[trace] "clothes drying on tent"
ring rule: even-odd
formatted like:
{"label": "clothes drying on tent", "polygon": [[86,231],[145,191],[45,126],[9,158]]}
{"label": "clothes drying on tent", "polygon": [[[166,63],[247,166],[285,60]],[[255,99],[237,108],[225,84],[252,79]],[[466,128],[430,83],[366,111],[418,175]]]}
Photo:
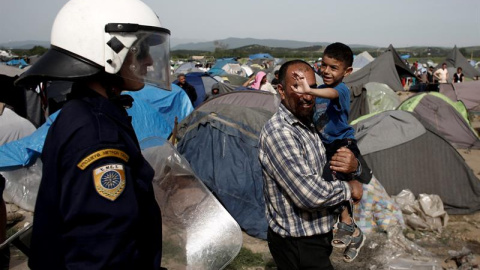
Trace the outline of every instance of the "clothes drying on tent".
{"label": "clothes drying on tent", "polygon": [[381,112],[358,122],[354,127],[359,148],[364,158],[376,176],[389,194],[397,194],[405,189],[409,189],[417,196],[422,193],[439,195],[444,203],[445,209],[449,214],[468,214],[480,210],[480,181],[474,174],[463,158],[457,151],[436,129],[425,122],[421,122],[412,113],[400,110]]}
{"label": "clothes drying on tent", "polygon": [[461,101],[454,102],[444,95],[436,92],[429,92],[414,95],[403,101],[398,109],[416,113],[414,114],[423,121],[428,122],[431,126],[435,127],[439,134],[440,134],[456,148],[461,149],[480,149],[480,140],[476,132],[471,125],[468,119],[467,109]]}

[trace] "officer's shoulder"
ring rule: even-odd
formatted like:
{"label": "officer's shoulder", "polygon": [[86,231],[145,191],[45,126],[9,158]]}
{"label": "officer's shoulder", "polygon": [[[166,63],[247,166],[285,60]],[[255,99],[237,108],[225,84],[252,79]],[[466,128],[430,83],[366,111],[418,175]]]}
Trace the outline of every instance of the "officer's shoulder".
{"label": "officer's shoulder", "polygon": [[71,100],[65,104],[60,113],[56,121],[60,121],[66,124],[74,124],[83,125],[90,122],[91,123],[94,117],[94,113],[91,106],[87,103],[83,101],[79,100]]}

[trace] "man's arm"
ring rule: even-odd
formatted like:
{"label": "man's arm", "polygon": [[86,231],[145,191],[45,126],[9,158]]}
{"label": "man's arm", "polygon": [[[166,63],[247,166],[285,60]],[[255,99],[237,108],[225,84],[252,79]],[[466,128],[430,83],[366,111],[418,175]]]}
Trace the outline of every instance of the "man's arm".
{"label": "man's arm", "polygon": [[[359,162],[351,150],[346,147],[341,147],[333,156],[330,162],[330,170],[345,173],[347,174],[356,172],[358,167],[360,164]],[[350,186],[352,199],[355,201],[361,200],[363,192],[362,184],[356,180],[353,180],[348,182]]]}

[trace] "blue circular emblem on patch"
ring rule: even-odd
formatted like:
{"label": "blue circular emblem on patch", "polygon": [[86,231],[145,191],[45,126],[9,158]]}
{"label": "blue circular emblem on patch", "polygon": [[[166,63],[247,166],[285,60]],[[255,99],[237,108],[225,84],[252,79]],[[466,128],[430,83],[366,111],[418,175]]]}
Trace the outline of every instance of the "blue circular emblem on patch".
{"label": "blue circular emblem on patch", "polygon": [[108,189],[112,189],[118,186],[120,182],[120,175],[118,172],[114,171],[108,171],[101,176],[100,182],[103,187]]}

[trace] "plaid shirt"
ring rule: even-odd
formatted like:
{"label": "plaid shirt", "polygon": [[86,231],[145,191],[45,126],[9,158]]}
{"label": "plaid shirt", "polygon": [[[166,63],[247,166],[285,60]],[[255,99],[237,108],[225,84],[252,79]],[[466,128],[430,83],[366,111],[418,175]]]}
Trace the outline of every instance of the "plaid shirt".
{"label": "plaid shirt", "polygon": [[279,109],[265,125],[260,133],[259,144],[259,158],[262,168],[267,219],[270,227],[274,232],[283,236],[296,237],[309,236],[326,233],[331,231],[336,220],[338,211],[336,206],[340,203],[351,198],[350,190],[346,182],[338,181],[327,182],[322,177],[323,168],[326,162],[325,149],[320,138],[313,125],[308,127],[303,124],[289,111],[281,104]]}

